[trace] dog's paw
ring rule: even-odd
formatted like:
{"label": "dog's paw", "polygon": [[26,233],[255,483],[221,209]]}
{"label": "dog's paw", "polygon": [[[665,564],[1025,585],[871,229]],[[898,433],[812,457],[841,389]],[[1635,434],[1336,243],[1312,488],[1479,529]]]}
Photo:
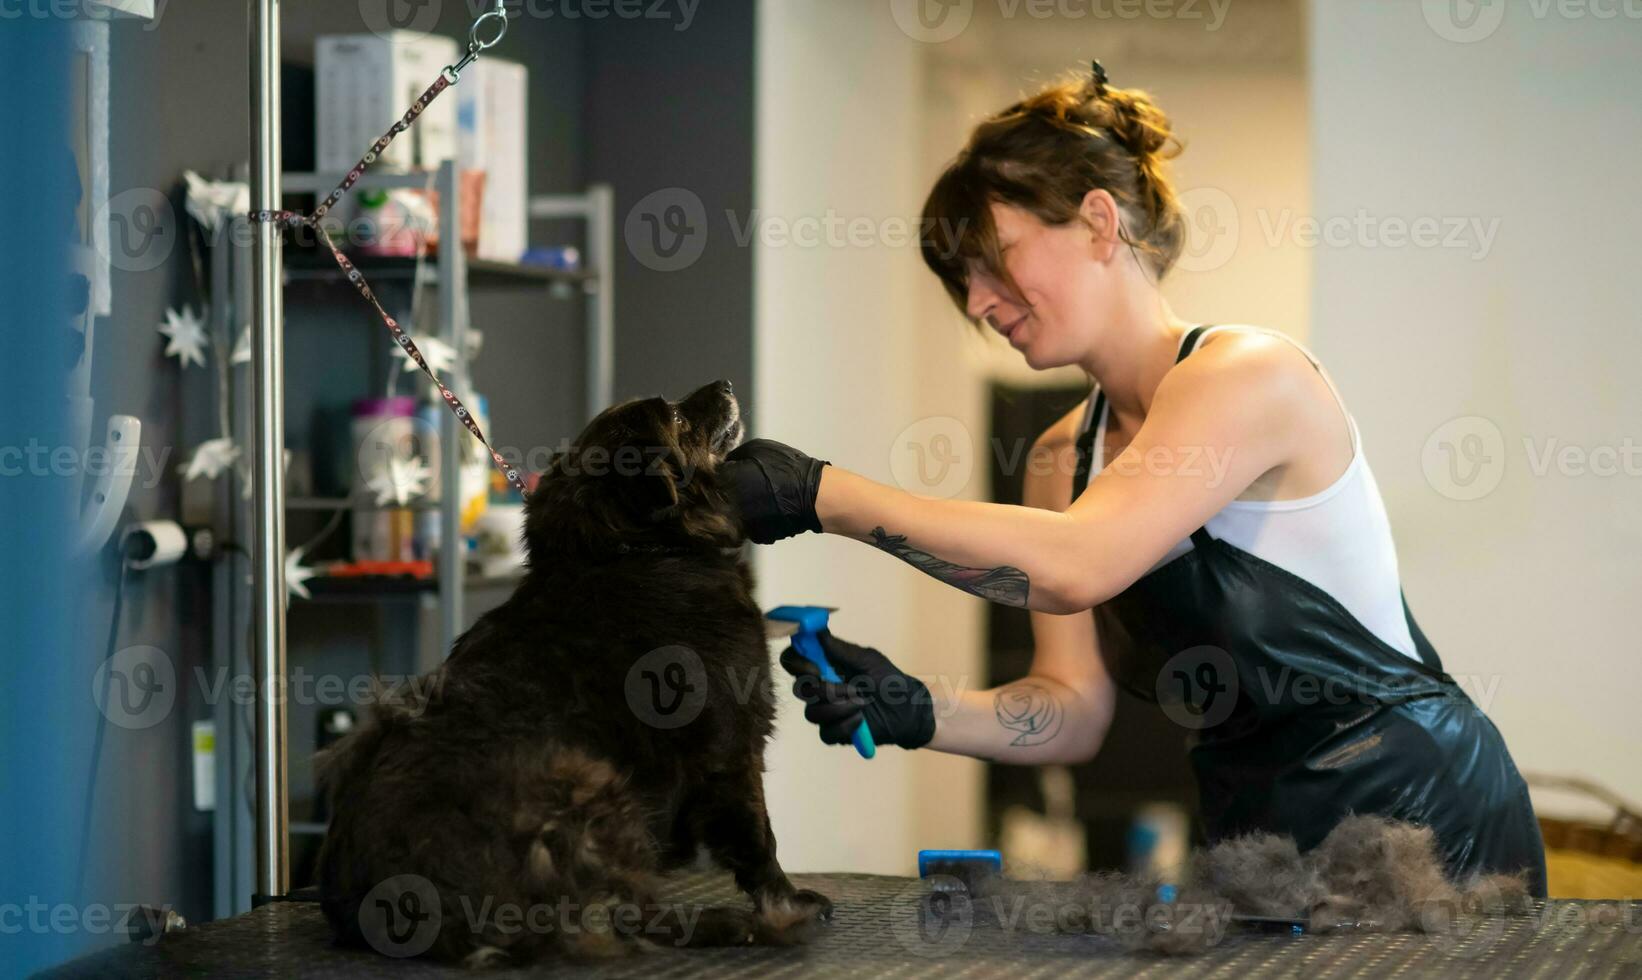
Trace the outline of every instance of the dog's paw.
{"label": "dog's paw", "polygon": [[758,916],[761,926],[759,942],[764,944],[791,945],[810,941],[821,927],[830,922],[833,914],[833,903],[825,896],[810,890],[798,890],[784,896],[770,899],[760,905]]}
{"label": "dog's paw", "polygon": [[812,890],[802,889],[795,892],[790,901],[796,906],[808,908],[810,917],[822,922],[831,922],[835,906],[828,897]]}
{"label": "dog's paw", "polygon": [[678,946],[709,947],[738,946],[756,943],[761,930],[760,923],[754,913],[744,908],[710,907],[698,911],[693,920],[686,918],[680,920],[683,927],[681,934],[671,938],[672,944]]}

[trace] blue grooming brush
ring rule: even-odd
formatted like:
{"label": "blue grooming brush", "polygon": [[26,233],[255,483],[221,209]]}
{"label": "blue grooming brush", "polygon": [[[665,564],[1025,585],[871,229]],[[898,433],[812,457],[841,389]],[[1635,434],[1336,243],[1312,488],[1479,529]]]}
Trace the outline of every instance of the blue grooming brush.
{"label": "blue grooming brush", "polygon": [[[1002,854],[996,850],[927,849],[918,851],[918,872],[920,878],[954,879],[966,890],[972,891],[981,879],[1002,874]],[[954,891],[951,881],[938,880],[935,885],[937,891]]]}
{"label": "blue grooming brush", "polygon": [[[766,618],[777,623],[767,633],[773,638],[790,635],[794,649],[819,669],[822,679],[832,683],[842,683],[841,678],[828,661],[818,637],[819,632],[827,628],[829,613],[834,610],[827,607],[783,605],[766,613]],[[872,759],[877,748],[864,718],[852,736],[852,742],[862,759]]]}

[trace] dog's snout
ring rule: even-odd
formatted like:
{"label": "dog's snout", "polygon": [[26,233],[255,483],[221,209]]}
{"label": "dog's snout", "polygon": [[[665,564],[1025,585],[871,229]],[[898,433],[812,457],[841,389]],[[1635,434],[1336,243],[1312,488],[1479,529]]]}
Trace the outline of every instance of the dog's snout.
{"label": "dog's snout", "polygon": [[694,403],[703,404],[710,404],[717,401],[734,400],[734,391],[732,383],[727,380],[717,380],[703,385],[683,398],[680,404]]}

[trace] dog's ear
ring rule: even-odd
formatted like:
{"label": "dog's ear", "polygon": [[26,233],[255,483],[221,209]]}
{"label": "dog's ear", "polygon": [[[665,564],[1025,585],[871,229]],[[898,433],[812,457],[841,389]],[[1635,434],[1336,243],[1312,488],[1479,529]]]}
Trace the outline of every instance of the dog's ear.
{"label": "dog's ear", "polygon": [[671,468],[658,458],[646,460],[636,472],[618,476],[616,480],[616,492],[630,514],[642,523],[654,523],[676,515],[680,502],[677,481]]}
{"label": "dog's ear", "polygon": [[742,542],[744,536],[737,522],[733,520],[720,508],[716,508],[701,500],[693,506],[686,506],[680,523],[689,537],[723,547],[738,547]]}

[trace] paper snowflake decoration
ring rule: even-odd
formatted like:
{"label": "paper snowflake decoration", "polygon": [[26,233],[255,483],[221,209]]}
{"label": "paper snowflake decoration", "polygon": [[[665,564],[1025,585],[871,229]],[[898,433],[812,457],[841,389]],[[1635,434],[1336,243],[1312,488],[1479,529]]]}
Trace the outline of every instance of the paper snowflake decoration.
{"label": "paper snowflake decoration", "polygon": [[249,324],[243,326],[230,356],[230,364],[248,364],[252,361],[251,338],[251,329]]}
{"label": "paper snowflake decoration", "polygon": [[226,222],[247,214],[250,210],[249,184],[232,182],[207,180],[191,170],[184,173],[187,190],[185,203],[188,213],[214,236]]}
{"label": "paper snowflake decoration", "polygon": [[191,360],[203,368],[205,364],[204,351],[209,342],[202,317],[186,306],[181,309],[167,309],[165,321],[157,330],[169,340],[164,352],[166,356],[176,356],[185,368]]}
{"label": "paper snowflake decoration", "polygon": [[285,561],[286,605],[289,606],[290,598],[293,593],[305,599],[312,598],[304,583],[317,575],[316,571],[303,563],[305,548],[299,547],[289,552]]}
{"label": "paper snowflake decoration", "polygon": [[366,485],[375,495],[377,505],[382,506],[392,502],[403,507],[413,497],[425,494],[433,473],[419,456],[391,457],[384,467],[371,476]]}
{"label": "paper snowflake decoration", "polygon": [[178,471],[184,474],[185,480],[194,480],[202,477],[209,480],[216,479],[240,458],[240,451],[231,438],[223,437],[208,440],[200,444],[186,463],[178,467]]}
{"label": "paper snowflake decoration", "polygon": [[[434,372],[441,375],[453,369],[456,362],[456,352],[451,346],[436,338],[429,338],[416,342],[425,360]],[[419,367],[404,348],[396,345],[395,349],[403,362],[402,367],[407,370],[420,371]]]}

